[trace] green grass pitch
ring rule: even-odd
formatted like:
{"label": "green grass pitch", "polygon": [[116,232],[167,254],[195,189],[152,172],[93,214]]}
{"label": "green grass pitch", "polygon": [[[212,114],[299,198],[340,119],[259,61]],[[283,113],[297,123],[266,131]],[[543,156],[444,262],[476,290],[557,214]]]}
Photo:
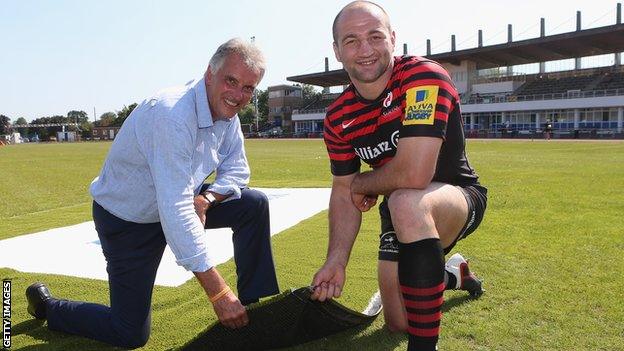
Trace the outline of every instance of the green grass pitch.
{"label": "green grass pitch", "polygon": [[[473,301],[463,292],[446,293],[440,350],[624,350],[624,177],[624,142],[468,141],[469,159],[490,191],[487,214],[479,230],[455,248],[471,260],[472,269],[485,280],[485,295]],[[0,239],[91,220],[88,190],[89,182],[97,175],[110,143],[77,143],[73,144],[31,144],[0,147]],[[104,303],[108,301],[107,283],[102,281],[51,275],[23,273],[0,267],[0,276],[13,282],[12,316],[13,350],[109,350],[107,345],[81,338],[48,331],[45,325],[27,316],[24,288],[36,279],[47,282],[56,296]],[[252,187],[329,187],[331,180],[325,149],[321,140],[249,140],[246,144],[252,171]],[[153,300],[152,335],[144,350],[176,349],[216,320],[206,297],[197,283],[192,280],[178,288],[156,287]],[[325,257],[327,241],[327,213],[323,212],[274,237],[273,245],[281,289],[307,285]],[[379,219],[375,209],[367,213],[348,268],[347,282],[341,302],[354,309],[362,309],[376,288],[376,253]],[[405,350],[407,336],[389,334],[383,327],[382,317],[370,326],[293,348],[299,350]],[[227,282],[235,286],[235,274],[231,261],[219,267]]]}

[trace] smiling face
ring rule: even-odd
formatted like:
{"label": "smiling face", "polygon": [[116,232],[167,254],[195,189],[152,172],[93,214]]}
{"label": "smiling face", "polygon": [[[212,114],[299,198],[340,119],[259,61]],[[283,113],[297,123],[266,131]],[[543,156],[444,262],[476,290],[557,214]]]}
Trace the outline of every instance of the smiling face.
{"label": "smiling face", "polygon": [[392,55],[395,43],[395,33],[391,31],[387,15],[380,9],[375,6],[363,4],[358,6],[348,7],[343,10],[336,22],[334,49],[337,60],[341,62],[355,85],[374,83],[385,74],[390,76],[392,69]]}
{"label": "smiling face", "polygon": [[262,72],[249,68],[237,54],[230,54],[224,61],[220,68],[215,73],[210,66],[205,75],[205,80],[210,110],[214,120],[222,118],[231,118],[249,103],[254,91],[262,76]]}

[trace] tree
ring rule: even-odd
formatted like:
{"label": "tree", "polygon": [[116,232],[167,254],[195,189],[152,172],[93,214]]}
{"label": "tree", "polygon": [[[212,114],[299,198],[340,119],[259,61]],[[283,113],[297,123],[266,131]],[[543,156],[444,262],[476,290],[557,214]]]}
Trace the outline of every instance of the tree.
{"label": "tree", "polygon": [[22,127],[20,128],[16,126],[23,125],[29,124],[28,123],[24,117],[19,117],[13,124],[13,129],[15,129],[23,136],[25,136],[29,134],[30,129],[26,127]]}
{"label": "tree", "polygon": [[250,103],[244,107],[238,114],[240,121],[241,124],[254,124],[255,126],[255,108],[253,104],[254,103]]}
{"label": "tree", "polygon": [[93,134],[93,124],[89,122],[84,122],[80,124],[80,133],[82,138],[84,139],[91,138]]}
{"label": "tree", "polygon": [[106,112],[100,116],[98,121],[94,122],[96,126],[111,126],[117,118],[117,114],[113,112]]}
{"label": "tree", "polygon": [[0,113],[0,135],[10,134],[11,130],[10,118],[4,115],[1,115]]}
{"label": "tree", "polygon": [[258,90],[257,94],[258,98],[258,105],[259,115],[260,121],[266,121],[268,118],[269,111],[268,102],[268,89],[266,90]]}
{"label": "tree", "polygon": [[121,111],[117,111],[117,117],[113,124],[115,126],[121,126],[124,122],[126,119],[136,107],[138,103],[133,103],[128,106],[124,106]]}
{"label": "tree", "polygon": [[318,91],[314,86],[307,84],[303,84],[302,87],[303,107],[317,100],[322,96],[322,92]]}
{"label": "tree", "polygon": [[80,111],[72,110],[67,113],[68,121],[70,123],[76,123],[80,125],[81,124],[85,122],[88,122],[89,120],[87,113],[84,111]]}
{"label": "tree", "polygon": [[[43,117],[35,119],[30,124],[61,124],[68,123],[69,119],[65,116],[56,115],[49,117]],[[42,140],[50,139],[48,138],[52,137],[56,137],[56,132],[62,131],[63,127],[59,126],[57,127],[45,127],[37,128],[37,132]]]}

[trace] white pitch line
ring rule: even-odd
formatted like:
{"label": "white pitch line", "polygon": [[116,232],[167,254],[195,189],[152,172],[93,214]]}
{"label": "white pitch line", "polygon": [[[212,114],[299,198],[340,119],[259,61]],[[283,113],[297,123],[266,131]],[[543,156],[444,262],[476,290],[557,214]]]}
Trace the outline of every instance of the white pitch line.
{"label": "white pitch line", "polygon": [[[16,237],[0,241],[0,266],[14,269],[24,272],[57,274],[96,279],[107,280],[106,265],[94,225],[92,221],[79,224]],[[330,189],[324,188],[260,188],[269,198],[271,229],[271,235],[275,235],[328,208]],[[194,275],[176,264],[173,254],[167,246],[157,274],[156,284],[166,286],[178,286],[184,283]],[[233,255],[231,237],[232,233],[229,228],[206,230],[215,260],[218,264],[228,261]]]}

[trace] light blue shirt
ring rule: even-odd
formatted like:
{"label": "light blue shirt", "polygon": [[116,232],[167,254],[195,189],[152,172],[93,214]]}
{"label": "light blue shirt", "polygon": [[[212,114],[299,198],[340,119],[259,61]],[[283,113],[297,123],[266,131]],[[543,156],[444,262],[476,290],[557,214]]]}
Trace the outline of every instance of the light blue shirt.
{"label": "light blue shirt", "polygon": [[212,267],[204,229],[194,209],[193,199],[208,176],[216,171],[216,178],[208,190],[221,194],[231,194],[228,200],[241,198],[241,191],[249,182],[250,172],[244,150],[244,141],[238,117],[213,120],[209,107],[204,79],[187,83],[187,85],[164,90],[137,106],[124,123],[113,143],[100,174],[91,184],[90,191],[95,201],[112,214],[124,220],[139,223],[161,223],[167,242],[175,256],[178,264],[193,272],[204,272]]}

